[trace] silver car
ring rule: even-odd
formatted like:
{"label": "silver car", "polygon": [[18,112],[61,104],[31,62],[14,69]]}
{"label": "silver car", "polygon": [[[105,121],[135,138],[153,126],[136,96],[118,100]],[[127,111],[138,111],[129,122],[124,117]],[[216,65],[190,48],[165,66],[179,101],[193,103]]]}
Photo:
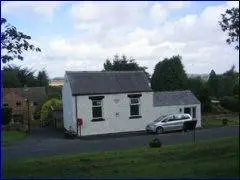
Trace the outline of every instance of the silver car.
{"label": "silver car", "polygon": [[183,129],[183,125],[185,121],[192,121],[192,117],[188,114],[169,114],[167,115],[163,115],[158,118],[152,122],[148,124],[147,123],[146,130],[148,132],[152,132],[160,134],[161,133],[168,131],[181,130]]}

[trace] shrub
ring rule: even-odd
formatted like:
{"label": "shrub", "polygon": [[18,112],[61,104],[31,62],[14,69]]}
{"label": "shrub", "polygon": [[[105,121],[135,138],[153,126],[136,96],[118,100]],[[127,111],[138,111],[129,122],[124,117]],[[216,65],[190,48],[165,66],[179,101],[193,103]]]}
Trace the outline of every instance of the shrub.
{"label": "shrub", "polygon": [[239,112],[239,96],[235,95],[237,96],[229,96],[223,97],[220,101],[221,106],[222,106],[227,109],[228,109],[234,112]]}
{"label": "shrub", "polygon": [[3,125],[8,125],[10,122],[12,118],[12,109],[6,106],[4,107],[3,108]]}
{"label": "shrub", "polygon": [[152,148],[159,147],[159,149],[162,145],[161,141],[157,138],[153,138],[149,143],[149,146]]}
{"label": "shrub", "polygon": [[41,121],[45,122],[47,124],[51,123],[47,121],[50,119],[48,118],[52,115],[50,115],[53,109],[58,107],[62,106],[62,101],[58,99],[51,99],[44,103],[41,109]]}
{"label": "shrub", "polygon": [[225,127],[227,125],[229,120],[227,119],[223,119],[222,122],[222,123]]}

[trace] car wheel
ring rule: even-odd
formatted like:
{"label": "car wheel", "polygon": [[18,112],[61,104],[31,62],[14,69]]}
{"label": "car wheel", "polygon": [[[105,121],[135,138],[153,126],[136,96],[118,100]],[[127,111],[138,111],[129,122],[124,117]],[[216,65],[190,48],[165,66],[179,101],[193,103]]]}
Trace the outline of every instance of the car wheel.
{"label": "car wheel", "polygon": [[162,134],[164,131],[165,130],[161,127],[158,127],[156,130],[157,135],[158,134]]}

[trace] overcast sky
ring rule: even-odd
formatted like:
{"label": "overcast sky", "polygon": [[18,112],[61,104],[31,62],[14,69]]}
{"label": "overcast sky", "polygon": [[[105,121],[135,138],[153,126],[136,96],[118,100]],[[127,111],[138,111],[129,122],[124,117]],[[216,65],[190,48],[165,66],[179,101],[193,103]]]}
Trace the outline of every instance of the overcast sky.
{"label": "overcast sky", "polygon": [[19,2],[9,2],[1,2],[2,13],[1,16],[7,18],[8,22],[15,26],[23,32],[31,36],[34,44],[38,46],[42,49],[42,53],[26,53],[24,61],[15,60],[13,63],[31,68],[38,71],[39,70],[45,69],[51,78],[62,76],[66,70],[102,70],[106,58],[111,58],[115,54],[124,54],[135,59],[140,65],[148,67],[148,72],[152,74],[155,64],[165,58],[178,54],[182,56],[182,61],[187,73],[209,73],[213,68],[217,74],[228,70],[234,63],[238,70],[239,64],[239,55],[232,45],[230,46],[225,43],[226,35],[221,29],[218,23],[220,19],[220,14],[225,12],[226,8],[230,8],[236,6],[240,6],[238,2],[225,1],[201,2],[142,2],[65,2]]}

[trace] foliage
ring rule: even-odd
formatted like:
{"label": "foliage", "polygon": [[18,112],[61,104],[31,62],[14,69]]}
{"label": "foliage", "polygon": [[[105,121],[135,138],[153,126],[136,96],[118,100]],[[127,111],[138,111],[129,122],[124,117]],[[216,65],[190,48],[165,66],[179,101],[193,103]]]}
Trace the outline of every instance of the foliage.
{"label": "foliage", "polygon": [[9,178],[47,178],[77,178],[82,177],[87,179],[92,177],[99,178],[136,178],[143,177],[152,179],[157,177],[186,178],[193,177],[197,178],[202,177],[204,178],[209,177],[238,177],[239,175],[239,148],[239,136],[225,138],[203,141],[199,141],[195,144],[191,143],[165,146],[160,149],[158,148],[149,148],[145,147],[141,148],[126,150],[109,151],[92,153],[83,153],[67,155],[26,159],[21,159],[17,161],[5,161],[3,165],[3,171],[4,179]]}
{"label": "foliage", "polygon": [[149,142],[149,146],[152,148],[158,147],[159,149],[162,145],[161,141],[157,138],[156,137],[154,138]]}
{"label": "foliage", "polygon": [[222,122],[222,123],[225,127],[228,123],[228,119],[223,119]]}
{"label": "foliage", "polygon": [[117,54],[113,56],[112,63],[110,59],[106,59],[105,63],[104,64],[104,70],[107,71],[144,71],[149,78],[150,78],[150,76],[146,71],[147,67],[143,67],[139,65],[139,64],[135,62],[135,59],[131,58],[127,58],[127,56],[123,55],[120,58]]}
{"label": "foliage", "polygon": [[23,51],[27,51],[29,50],[39,52],[41,52],[41,49],[29,43],[29,42],[31,39],[31,37],[17,30],[16,27],[13,26],[9,24],[5,24],[7,23],[7,20],[5,18],[1,18],[1,47],[2,51],[1,58],[2,63],[6,63],[15,59],[23,60],[23,56],[22,55]]}
{"label": "foliage", "polygon": [[12,109],[10,107],[4,106],[3,109],[3,125],[8,125],[10,122],[12,118]]}
{"label": "foliage", "polygon": [[234,112],[239,112],[239,107],[240,109],[239,102],[239,96],[237,95],[233,96],[227,96],[223,97],[220,101],[221,106],[223,106],[225,108],[230,110]]}
{"label": "foliage", "polygon": [[207,113],[205,112],[210,112],[212,111],[211,102],[211,101],[208,89],[205,85],[201,90],[200,88],[199,95],[197,97],[201,103],[201,111]]}
{"label": "foliage", "polygon": [[37,76],[38,84],[39,82],[38,86],[41,86],[48,87],[49,83],[49,78],[46,71],[44,70],[40,71],[39,71]]}
{"label": "foliage", "polygon": [[205,84],[205,83],[200,76],[198,77],[193,77],[188,79],[188,89],[190,89],[195,95],[195,96],[199,97],[200,93],[200,91],[204,88]]}
{"label": "foliage", "polygon": [[58,99],[53,99],[46,101],[43,105],[41,109],[41,119],[42,121],[46,121],[49,116],[51,111],[55,108],[63,106],[62,105],[62,101]]}
{"label": "foliage", "polygon": [[[47,86],[48,84],[48,77],[46,72],[44,71],[40,71],[40,78],[39,75],[36,78],[34,75],[35,71],[31,70],[33,69],[24,68],[20,66],[12,65],[8,65],[4,67],[3,68],[3,87],[6,88],[14,88],[27,86],[30,87],[43,86],[41,85]],[[44,76],[41,75],[43,74]]]}
{"label": "foliage", "polygon": [[235,94],[239,94],[239,73],[235,71],[235,66],[232,66],[231,68],[222,74],[216,75],[213,69],[211,72],[207,83],[207,86],[210,96],[220,98],[224,96],[231,96]]}
{"label": "foliage", "polygon": [[61,99],[62,95],[62,87],[60,87],[62,86],[58,87],[49,86],[46,88],[47,98],[46,100],[53,99],[53,98],[57,99]]}
{"label": "foliage", "polygon": [[224,32],[227,31],[228,33],[228,37],[226,41],[228,44],[235,43],[236,43],[235,49],[239,50],[239,7],[235,7],[231,9],[227,9],[224,14],[221,14],[222,18],[222,19],[219,23],[221,27]]}
{"label": "foliage", "polygon": [[214,70],[211,70],[207,84],[209,92],[210,95],[212,96],[216,96],[218,92],[219,83],[219,79],[216,74]]}
{"label": "foliage", "polygon": [[179,90],[183,90],[187,88],[187,76],[185,72],[184,68],[181,61],[181,56],[177,55],[179,56],[174,56],[168,59],[169,58],[166,58],[162,61],[156,64],[153,75],[151,79],[151,85],[153,90],[156,91],[168,91]]}

